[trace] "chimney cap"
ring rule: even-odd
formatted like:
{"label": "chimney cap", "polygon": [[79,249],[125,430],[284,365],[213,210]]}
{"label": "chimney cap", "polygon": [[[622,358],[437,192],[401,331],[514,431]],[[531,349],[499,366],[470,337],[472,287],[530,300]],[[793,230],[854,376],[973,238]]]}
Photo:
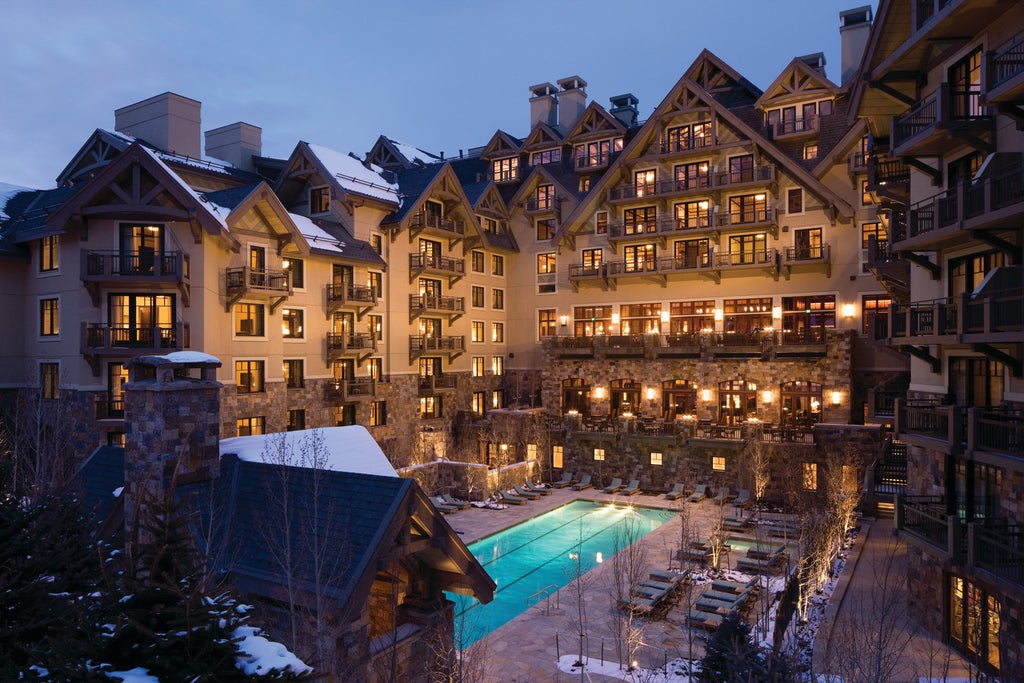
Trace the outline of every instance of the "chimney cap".
{"label": "chimney cap", "polygon": [[587,87],[587,82],[577,75],[562,78],[557,81],[558,86],[564,91],[574,90],[575,89],[583,90]]}
{"label": "chimney cap", "polygon": [[627,93],[611,97],[610,98],[610,103],[614,108],[623,107],[633,107],[637,106],[639,101],[637,97],[631,93]]}
{"label": "chimney cap", "polygon": [[870,24],[872,20],[872,9],[870,5],[863,6],[847,10],[840,12],[840,30],[864,24]]}
{"label": "chimney cap", "polygon": [[548,96],[556,94],[558,90],[556,86],[549,82],[539,84],[530,86],[529,88],[532,95],[536,98]]}

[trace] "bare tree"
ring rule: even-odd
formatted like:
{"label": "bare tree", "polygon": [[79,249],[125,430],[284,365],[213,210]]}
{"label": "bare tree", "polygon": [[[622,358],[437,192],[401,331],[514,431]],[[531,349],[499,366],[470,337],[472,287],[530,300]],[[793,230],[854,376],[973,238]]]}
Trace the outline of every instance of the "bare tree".
{"label": "bare tree", "polygon": [[645,621],[638,612],[630,606],[632,588],[646,578],[647,557],[639,515],[633,511],[627,511],[626,516],[613,530],[613,540],[614,554],[611,561],[612,567],[611,575],[613,583],[612,592],[621,608],[613,611],[614,619],[618,633],[618,642],[625,645],[626,671],[633,671],[636,655],[643,641]]}
{"label": "bare tree", "polygon": [[[427,643],[435,664],[432,669],[429,683],[476,683],[482,680],[488,672],[489,650],[485,639],[476,637],[482,632],[477,617],[480,611],[466,608],[460,611],[459,607],[466,603],[456,603],[452,620],[443,620],[427,637]],[[467,647],[462,645],[472,641]]]}
{"label": "bare tree", "polygon": [[770,454],[768,444],[760,439],[749,440],[748,451],[748,465],[756,504],[760,507],[770,481]]}
{"label": "bare tree", "polygon": [[728,539],[728,532],[724,525],[724,505],[717,505],[714,513],[710,521],[708,540],[710,550],[709,555],[709,563],[712,569],[719,570],[720,566],[721,557],[725,550]]}
{"label": "bare tree", "polygon": [[570,580],[568,588],[571,595],[573,613],[570,620],[578,636],[578,659],[574,666],[581,666],[581,678],[585,669],[584,663],[586,650],[586,639],[588,634],[587,605],[587,593],[593,579],[592,575],[588,575],[586,566],[583,559],[583,542],[584,538],[581,518],[579,532],[576,545],[569,553],[567,562],[564,569]]}

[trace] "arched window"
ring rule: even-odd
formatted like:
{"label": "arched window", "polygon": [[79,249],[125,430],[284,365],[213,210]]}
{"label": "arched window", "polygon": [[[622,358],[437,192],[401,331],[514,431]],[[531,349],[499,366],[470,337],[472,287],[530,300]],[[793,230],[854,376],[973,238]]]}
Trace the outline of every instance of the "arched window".
{"label": "arched window", "polygon": [[696,415],[698,389],[695,383],[681,379],[675,379],[662,382],[662,395],[663,415],[666,420],[671,420],[683,415]]}
{"label": "arched window", "polygon": [[590,392],[591,387],[583,378],[568,378],[563,380],[561,385],[562,395],[562,411],[564,415],[570,411],[575,411],[582,415],[589,415]]}
{"label": "arched window", "polygon": [[822,399],[822,384],[806,381],[790,381],[782,384],[780,393],[781,403],[781,426],[801,429],[809,429],[811,425],[818,423],[821,419]]}
{"label": "arched window", "polygon": [[741,423],[752,417],[756,417],[757,395],[757,387],[755,383],[742,380],[731,380],[719,382],[719,423],[730,425]]}
{"label": "arched window", "polygon": [[610,381],[610,399],[611,415],[617,416],[627,413],[639,414],[640,410],[641,391],[642,387],[640,382],[628,378]]}

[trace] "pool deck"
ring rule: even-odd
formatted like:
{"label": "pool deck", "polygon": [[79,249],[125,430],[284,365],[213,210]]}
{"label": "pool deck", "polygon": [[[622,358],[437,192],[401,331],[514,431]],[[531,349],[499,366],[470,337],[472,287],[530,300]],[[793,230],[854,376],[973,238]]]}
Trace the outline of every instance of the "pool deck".
{"label": "pool deck", "polygon": [[[528,681],[579,681],[581,675],[562,672],[556,666],[557,657],[575,654],[580,649],[575,616],[576,592],[570,584],[479,641],[478,654],[485,661],[479,683],[524,683]],[[697,537],[703,538],[722,509],[711,500],[693,503],[667,501],[663,495],[640,494],[629,497],[592,490],[553,489],[553,494],[525,504],[504,509],[471,508],[445,516],[447,521],[467,544],[577,499],[630,504],[671,509],[685,505]],[[891,521],[883,520],[872,530],[869,524],[862,543],[857,543],[826,613],[815,651],[815,669],[826,668],[821,645],[826,644],[836,622],[841,623],[853,605],[862,604],[874,585],[873,568],[883,539],[891,534]],[[706,632],[692,630],[685,625],[686,605],[676,604],[660,619],[646,623],[642,639],[648,646],[639,657],[641,667],[652,667],[680,657],[698,659],[703,658]],[[617,661],[612,563],[607,561],[588,573],[585,594],[589,657],[598,658],[603,648],[605,661]],[[912,623],[904,626],[911,638],[905,654],[907,677],[892,681],[917,681],[909,672],[932,670],[937,653],[947,658],[949,649],[919,632]],[[668,569],[681,535],[678,515],[646,536],[647,551],[646,560],[651,571]],[[588,681],[622,680],[590,672]],[[951,676],[960,672],[959,658],[953,653]],[[722,567],[731,566],[731,556],[723,556]],[[724,515],[733,514],[733,506],[725,504]],[[862,544],[868,546],[861,561]],[[843,598],[848,591],[853,598]]]}

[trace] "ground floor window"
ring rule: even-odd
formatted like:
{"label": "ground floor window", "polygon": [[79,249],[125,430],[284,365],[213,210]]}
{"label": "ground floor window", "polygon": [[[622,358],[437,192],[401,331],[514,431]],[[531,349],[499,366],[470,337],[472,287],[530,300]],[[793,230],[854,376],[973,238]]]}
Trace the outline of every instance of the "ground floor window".
{"label": "ground floor window", "polygon": [[790,381],[782,384],[780,392],[782,411],[781,420],[782,426],[799,429],[807,429],[821,420],[822,393],[822,384],[806,381]]}
{"label": "ground floor window", "polygon": [[715,304],[714,300],[704,300],[700,301],[670,302],[670,326],[669,333],[674,334],[680,334],[695,333],[705,329],[714,329],[714,314]]}
{"label": "ground floor window", "polygon": [[579,306],[574,308],[574,326],[573,335],[579,337],[586,336],[605,335],[611,326],[612,306]]}
{"label": "ground floor window", "polygon": [[954,646],[993,672],[998,672],[1000,665],[999,645],[1000,629],[1000,602],[981,587],[964,578],[951,575],[949,579],[949,622],[948,634]]}
{"label": "ground floor window", "polygon": [[420,419],[434,419],[443,417],[442,406],[442,396],[426,396],[420,398]]}
{"label": "ground floor window", "polygon": [[562,402],[563,414],[573,411],[582,415],[589,415],[589,408],[590,386],[583,378],[570,378],[562,381]]}
{"label": "ground floor window", "polygon": [[262,416],[255,416],[253,417],[247,417],[238,419],[236,423],[238,436],[261,435],[265,433],[265,418]]}
{"label": "ground floor window", "polygon": [[559,469],[563,468],[563,446],[559,445],[554,445],[552,448],[552,468]]}
{"label": "ground floor window", "polygon": [[336,409],[336,422],[337,426],[348,426],[357,424],[356,417],[356,404],[345,404]]}
{"label": "ground floor window", "polygon": [[684,415],[696,415],[698,390],[696,384],[686,380],[675,379],[663,382],[662,387],[664,418],[668,421]]}
{"label": "ground floor window", "polygon": [[610,382],[610,399],[611,411],[614,416],[638,413],[640,409],[641,389],[641,383],[634,380],[624,379],[618,379]]}
{"label": "ground floor window", "polygon": [[286,431],[296,431],[305,429],[305,409],[293,409],[288,411]]}
{"label": "ground floor window", "polygon": [[782,297],[783,340],[792,343],[824,343],[826,329],[834,329],[836,325],[836,301],[834,295],[817,295],[819,296]]}
{"label": "ground floor window", "polygon": [[387,405],[386,401],[375,401],[370,404],[370,426],[382,426],[387,424]]}
{"label": "ground floor window", "polygon": [[772,326],[772,297],[762,297],[760,298],[726,299],[723,304],[724,318],[724,332],[731,332],[746,333],[759,331]]}
{"label": "ground floor window", "polygon": [[719,382],[719,423],[728,425],[739,424],[756,415],[757,397],[757,387],[755,383],[737,380]]}

